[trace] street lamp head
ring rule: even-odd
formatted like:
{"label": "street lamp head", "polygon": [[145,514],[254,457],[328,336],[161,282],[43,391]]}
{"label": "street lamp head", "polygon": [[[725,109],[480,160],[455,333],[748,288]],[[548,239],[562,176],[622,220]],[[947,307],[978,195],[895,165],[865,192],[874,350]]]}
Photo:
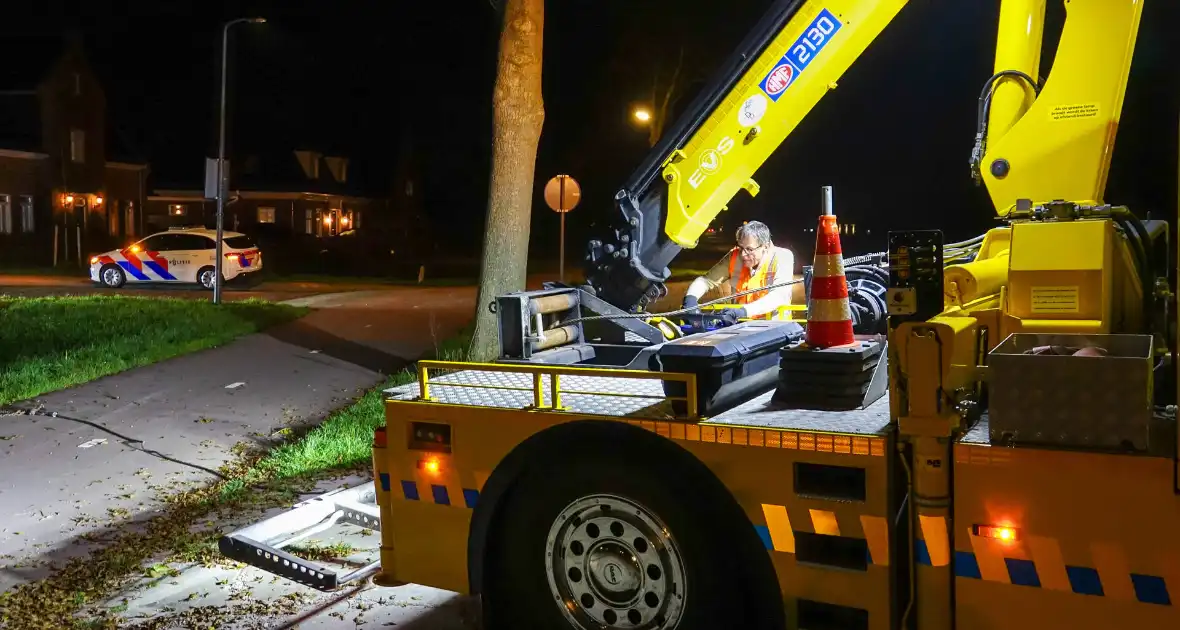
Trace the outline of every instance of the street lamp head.
{"label": "street lamp head", "polygon": [[224,28],[227,32],[231,26],[239,24],[254,24],[265,23],[267,19],[260,17],[246,18],[236,18],[225,23]]}
{"label": "street lamp head", "polygon": [[633,113],[634,118],[641,123],[645,123],[651,121],[651,113],[647,109],[641,108],[637,108]]}

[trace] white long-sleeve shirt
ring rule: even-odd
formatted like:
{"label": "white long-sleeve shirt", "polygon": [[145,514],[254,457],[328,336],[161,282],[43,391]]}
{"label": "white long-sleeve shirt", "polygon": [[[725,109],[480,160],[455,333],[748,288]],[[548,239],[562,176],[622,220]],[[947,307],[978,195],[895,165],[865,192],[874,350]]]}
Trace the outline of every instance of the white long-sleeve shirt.
{"label": "white long-sleeve shirt", "polygon": [[[734,251],[730,251],[704,275],[694,279],[685,293],[699,299],[709,291],[714,290],[728,291],[722,295],[736,293],[744,264],[739,254],[731,278],[730,263]],[[768,294],[744,306],[748,316],[755,317],[791,304],[792,294],[792,286],[786,286],[770,290]],[[794,265],[793,254],[789,249],[774,246],[763,258],[759,266],[750,271],[753,276],[762,265],[771,264],[772,256],[776,263],[775,284],[794,279]]]}

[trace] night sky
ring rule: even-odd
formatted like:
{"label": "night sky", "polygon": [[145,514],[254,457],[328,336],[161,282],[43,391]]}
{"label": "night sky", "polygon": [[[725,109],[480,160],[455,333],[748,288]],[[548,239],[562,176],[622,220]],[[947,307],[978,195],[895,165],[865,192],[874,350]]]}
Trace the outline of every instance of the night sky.
{"label": "night sky", "polygon": [[[411,133],[424,182],[424,198],[430,221],[460,247],[479,246],[486,201],[498,16],[487,0],[350,2],[323,0],[215,3],[208,0],[92,1],[75,5],[47,4],[37,16],[6,7],[0,30],[6,35],[79,29],[85,34],[88,54],[106,89],[111,132],[119,141],[108,149],[111,158],[150,160],[156,188],[200,185],[204,156],[215,152],[220,23],[236,17],[263,15],[269,24],[235,26],[231,40],[230,155],[307,148],[353,157],[352,172],[375,195],[390,192],[399,145]],[[941,227],[952,238],[971,236],[995,224],[986,191],[973,185],[966,165],[974,135],[976,99],[992,68],[998,0],[931,1],[914,0],[756,175],[763,189],[757,200],[741,192],[729,208],[734,220],[767,220],[779,241],[805,252],[811,243],[799,233],[818,214],[821,185],[835,186],[836,211],[844,220],[877,230]],[[683,46],[685,80],[707,79],[770,4],[769,0],[551,0],[547,3],[544,74],[545,124],[537,164],[532,247],[542,253],[555,243],[557,216],[540,203],[539,190],[557,172],[570,173],[583,184],[583,203],[569,217],[570,249],[580,252],[589,224],[612,213],[611,197],[647,152],[646,131],[629,121],[630,107],[647,98],[657,65],[668,71]],[[1180,2],[1149,0],[1146,4],[1106,200],[1172,218],[1177,211],[1177,119],[1180,113],[1175,64],[1180,57],[1174,34]],[[1062,14],[1059,0],[1051,0],[1046,46],[1054,45]]]}

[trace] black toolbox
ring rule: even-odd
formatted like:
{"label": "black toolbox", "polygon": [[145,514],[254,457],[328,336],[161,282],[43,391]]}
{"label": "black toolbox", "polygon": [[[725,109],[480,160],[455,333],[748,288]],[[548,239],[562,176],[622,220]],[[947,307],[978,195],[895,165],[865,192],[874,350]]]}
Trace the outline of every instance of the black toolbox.
{"label": "black toolbox", "polygon": [[[775,388],[778,379],[779,350],[804,336],[804,328],[796,322],[752,320],[712,331],[691,335],[664,343],[659,348],[657,356],[663,372],[695,374],[697,383],[697,412],[703,416],[713,416]],[[685,383],[664,380],[664,394],[670,397],[686,397]],[[677,414],[683,414],[687,406],[681,401],[672,401]]]}

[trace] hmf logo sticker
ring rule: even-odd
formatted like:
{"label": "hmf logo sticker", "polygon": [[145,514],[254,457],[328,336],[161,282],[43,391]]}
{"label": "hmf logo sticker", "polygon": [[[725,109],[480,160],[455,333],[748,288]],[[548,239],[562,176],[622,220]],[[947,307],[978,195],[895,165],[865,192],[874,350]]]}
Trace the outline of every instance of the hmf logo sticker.
{"label": "hmf logo sticker", "polygon": [[830,41],[843,25],[828,9],[822,9],[804,32],[788,49],[786,53],[760,83],[760,87],[772,101],[777,101],[782,95]]}
{"label": "hmf logo sticker", "polygon": [[766,93],[773,98],[781,94],[790,84],[794,75],[794,70],[790,64],[786,63],[781,63],[773,69],[763,82],[763,88]]}

